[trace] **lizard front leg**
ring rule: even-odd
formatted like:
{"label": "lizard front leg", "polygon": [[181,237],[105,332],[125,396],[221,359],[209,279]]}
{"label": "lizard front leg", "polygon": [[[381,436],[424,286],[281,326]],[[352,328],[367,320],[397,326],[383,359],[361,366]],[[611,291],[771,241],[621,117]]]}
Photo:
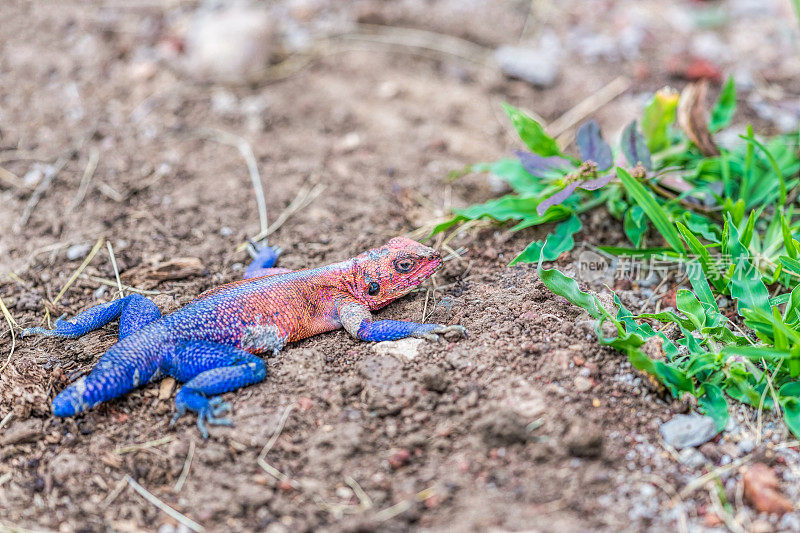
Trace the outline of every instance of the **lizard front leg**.
{"label": "lizard front leg", "polygon": [[439,334],[454,332],[466,336],[466,330],[460,325],[427,324],[407,321],[387,320],[374,320],[368,307],[351,298],[343,298],[337,301],[336,308],[339,320],[346,331],[359,340],[378,342],[389,340],[395,340],[408,337],[419,337],[431,340],[439,340]]}

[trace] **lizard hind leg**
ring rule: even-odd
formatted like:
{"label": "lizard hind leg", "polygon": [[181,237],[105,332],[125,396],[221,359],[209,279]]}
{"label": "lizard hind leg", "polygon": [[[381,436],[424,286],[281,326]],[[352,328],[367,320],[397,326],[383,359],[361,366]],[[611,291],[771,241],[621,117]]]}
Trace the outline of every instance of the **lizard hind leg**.
{"label": "lizard hind leg", "polygon": [[47,336],[62,338],[76,338],[97,329],[120,317],[119,339],[123,338],[161,317],[158,307],[150,300],[139,294],[132,294],[128,296],[88,308],[71,319],[65,320],[63,316],[56,320],[54,329],[49,330],[41,327],[28,328],[23,330],[22,335],[40,334]]}
{"label": "lizard hind leg", "polygon": [[224,402],[216,395],[259,382],[266,378],[267,370],[265,362],[259,357],[243,350],[231,346],[205,341],[190,341],[177,348],[173,357],[165,365],[164,371],[185,384],[175,396],[176,412],[171,422],[172,426],[187,410],[198,414],[197,425],[204,438],[209,437],[205,424],[220,425],[232,425],[232,421],[219,417],[230,409],[230,405]]}
{"label": "lizard hind leg", "polygon": [[288,272],[288,269],[272,269],[282,251],[279,247],[266,245],[260,246],[251,241],[248,250],[253,259],[245,270],[244,279],[279,273]]}

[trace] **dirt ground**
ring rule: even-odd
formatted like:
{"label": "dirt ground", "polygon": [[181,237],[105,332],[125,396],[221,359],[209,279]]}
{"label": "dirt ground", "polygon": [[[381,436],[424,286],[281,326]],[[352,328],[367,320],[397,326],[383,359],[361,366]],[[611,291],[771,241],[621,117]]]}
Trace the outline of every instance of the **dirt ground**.
{"label": "dirt ground", "polygon": [[[720,68],[772,90],[746,113],[775,130],[768,104],[788,98],[799,64],[783,51],[796,37],[786,1],[755,14],[750,2],[678,2],[660,12],[656,2],[543,2],[531,13],[527,2],[381,2],[374,0],[339,5],[322,1],[269,2],[279,40],[331,27],[357,33],[356,22],[432,31],[466,40],[483,50],[555,34],[563,50],[558,78],[547,89],[509,78],[468,54],[365,40],[341,40],[296,62],[289,46],[275,46],[267,56],[276,67],[241,84],[199,79],[183,59],[193,16],[210,5],[193,2],[4,2],[0,10],[0,263],[0,295],[21,327],[39,325],[46,315],[70,314],[117,296],[114,269],[105,245],[61,298],[55,299],[100,237],[110,241],[123,282],[149,292],[163,311],[170,311],[217,284],[238,279],[248,256],[236,247],[259,230],[258,212],[245,160],[235,146],[219,142],[221,131],[240,136],[253,149],[265,188],[270,223],[307,190],[310,199],[269,238],[285,250],[279,265],[299,269],[338,261],[443,217],[448,208],[491,198],[498,190],[483,176],[448,182],[447,173],[473,162],[504,156],[518,146],[499,106],[505,100],[537,113],[550,123],[622,75],[622,88],[610,103],[588,110],[614,136],[637,113],[649,92],[666,83],[690,50],[701,50]],[[187,527],[136,492],[129,479],[207,531],[384,530],[668,531],[727,527],[709,518],[708,490],[675,495],[694,478],[737,457],[736,447],[720,436],[703,451],[705,462],[689,465],[660,441],[658,425],[691,406],[661,395],[617,353],[597,346],[587,315],[546,291],[531,266],[506,267],[511,257],[543,232],[529,229],[513,235],[492,227],[458,234],[449,245],[468,249],[462,258],[450,260],[435,278],[436,290],[416,293],[388,307],[380,317],[438,321],[464,325],[470,338],[437,343],[388,345],[357,342],[341,330],[293,344],[272,359],[267,381],[223,396],[234,405],[234,428],[214,427],[205,442],[188,416],[170,429],[174,393],[168,386],[149,385],[73,419],[57,419],[48,410],[54,395],[87,371],[116,338],[115,324],[73,341],[18,337],[0,379],[0,529],[76,531],[175,531]],[[730,20],[699,42],[686,39],[683,14],[730,8]],[[736,517],[751,531],[791,530],[800,517],[759,515],[731,497]],[[578,240],[596,244],[622,241],[620,223],[588,215]],[[155,280],[154,268],[176,258],[199,258],[200,266],[172,280]],[[743,26],[763,29],[759,39],[774,46],[736,51],[729,46]],[[766,421],[767,439],[751,453],[782,466],[788,461],[767,445],[786,431]],[[1,366],[13,343],[4,322],[0,336]],[[734,496],[741,479],[735,469],[720,478]],[[736,416],[746,433],[753,415],[742,409]],[[632,290],[627,301],[646,300]]]}

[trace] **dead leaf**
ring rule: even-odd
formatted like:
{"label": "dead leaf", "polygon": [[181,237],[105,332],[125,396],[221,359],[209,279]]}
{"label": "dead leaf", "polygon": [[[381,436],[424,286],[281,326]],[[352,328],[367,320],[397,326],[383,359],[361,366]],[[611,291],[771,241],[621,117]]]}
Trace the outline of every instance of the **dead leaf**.
{"label": "dead leaf", "polygon": [[743,474],[743,485],[745,498],[760,512],[772,513],[781,515],[787,512],[793,511],[794,507],[790,501],[778,491],[778,478],[774,471],[764,463],[755,463]]}
{"label": "dead leaf", "polygon": [[697,83],[687,84],[680,96],[677,113],[678,123],[687,136],[705,156],[719,156],[720,152],[714,141],[708,126],[708,113],[705,103],[708,85],[705,79]]}
{"label": "dead leaf", "polygon": [[205,269],[200,259],[195,257],[180,257],[152,265],[148,265],[135,267],[125,272],[121,277],[131,284],[145,289],[154,287],[160,282],[170,280],[179,280],[202,274]]}

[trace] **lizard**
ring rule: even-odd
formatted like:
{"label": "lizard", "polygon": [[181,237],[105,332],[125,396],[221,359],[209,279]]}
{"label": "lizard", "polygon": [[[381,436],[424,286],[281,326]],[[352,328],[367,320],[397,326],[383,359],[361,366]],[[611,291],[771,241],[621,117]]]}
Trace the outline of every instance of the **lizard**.
{"label": "lizard", "polygon": [[71,417],[141,386],[169,375],[184,384],[175,396],[175,411],[170,427],[187,412],[197,413],[197,425],[204,438],[208,437],[207,424],[232,426],[231,420],[221,416],[232,408],[218,395],[266,380],[267,364],[259,354],[277,354],[287,343],[341,328],[357,339],[365,341],[381,341],[412,337],[439,340],[439,335],[450,332],[467,335],[462,326],[373,319],[372,312],[407,294],[435,273],[443,261],[436,250],[404,237],[396,237],[381,247],[366,251],[350,259],[321,267],[294,271],[274,267],[281,249],[266,245],[254,251],[254,260],[245,271],[244,279],[219,286],[204,292],[180,309],[163,316],[154,302],[137,293],[90,307],[68,320],[61,316],[53,329],[36,327],[23,330],[23,335],[39,334],[59,338],[76,338],[119,318],[119,340],[102,355],[89,374],[70,384],[54,398],[51,408],[54,416]]}

